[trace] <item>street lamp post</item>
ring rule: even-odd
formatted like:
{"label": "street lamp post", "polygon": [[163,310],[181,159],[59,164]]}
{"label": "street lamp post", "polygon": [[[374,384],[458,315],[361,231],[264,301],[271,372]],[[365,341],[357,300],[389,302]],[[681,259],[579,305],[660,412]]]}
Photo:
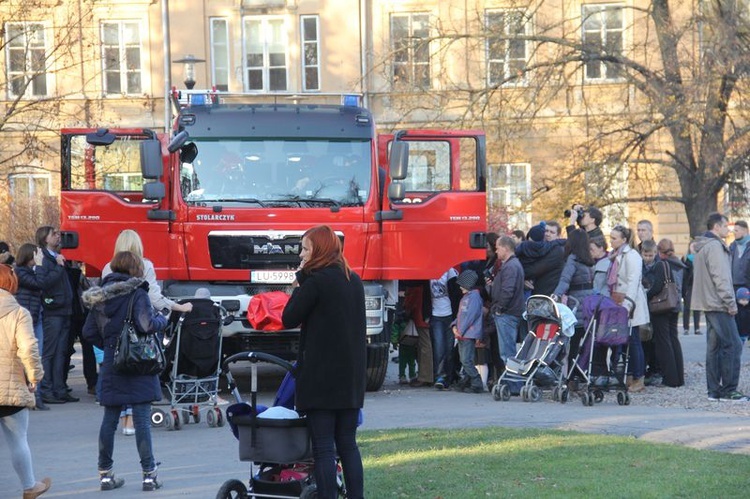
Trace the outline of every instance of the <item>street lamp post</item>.
{"label": "street lamp post", "polygon": [[191,54],[189,54],[184,57],[173,61],[175,63],[179,63],[184,64],[184,81],[185,86],[188,90],[192,90],[196,84],[195,75],[195,64],[200,63],[207,62],[203,59],[200,59]]}

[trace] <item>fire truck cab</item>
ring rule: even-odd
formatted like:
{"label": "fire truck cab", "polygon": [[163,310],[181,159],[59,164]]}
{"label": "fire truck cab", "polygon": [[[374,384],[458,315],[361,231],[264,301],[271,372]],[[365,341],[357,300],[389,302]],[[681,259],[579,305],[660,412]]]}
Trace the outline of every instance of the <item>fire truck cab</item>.
{"label": "fire truck cab", "polygon": [[289,291],[299,262],[301,235],[313,225],[328,224],[341,238],[346,258],[365,283],[368,345],[368,390],[377,390],[382,385],[387,367],[389,343],[388,310],[396,303],[399,281],[437,278],[449,268],[467,260],[485,258],[483,233],[486,229],[485,172],[485,140],[482,132],[424,130],[377,136],[372,113],[357,105],[266,104],[230,103],[217,94],[180,106],[171,135],[144,129],[67,129],[62,131],[62,168],[61,221],[63,251],[66,258],[84,263],[87,276],[96,277],[111,258],[115,240],[122,229],[134,229],[142,237],[146,255],[153,263],[165,295],[178,299],[190,297],[202,286],[236,318],[224,331],[224,356],[244,350],[264,351],[290,360],[297,357],[299,330],[267,332],[253,329],[247,319],[247,305],[254,294],[275,290]]}

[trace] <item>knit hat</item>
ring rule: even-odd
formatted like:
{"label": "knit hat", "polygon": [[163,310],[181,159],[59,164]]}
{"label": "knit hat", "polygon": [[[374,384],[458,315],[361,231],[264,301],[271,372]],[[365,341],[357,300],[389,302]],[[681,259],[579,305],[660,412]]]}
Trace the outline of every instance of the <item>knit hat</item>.
{"label": "knit hat", "polygon": [[540,242],[544,240],[545,234],[546,223],[543,221],[538,224],[539,225],[534,226],[529,230],[527,235],[527,239],[537,242]]}
{"label": "knit hat", "polygon": [[479,278],[478,274],[473,270],[464,270],[458,277],[456,282],[460,287],[464,289],[469,290],[473,289],[476,285]]}
{"label": "knit hat", "polygon": [[747,287],[742,287],[737,290],[736,295],[736,299],[739,300],[750,300],[750,291]]}
{"label": "knit hat", "polygon": [[203,287],[196,289],[194,297],[196,298],[203,299],[210,299],[211,297],[210,292],[207,288]]}

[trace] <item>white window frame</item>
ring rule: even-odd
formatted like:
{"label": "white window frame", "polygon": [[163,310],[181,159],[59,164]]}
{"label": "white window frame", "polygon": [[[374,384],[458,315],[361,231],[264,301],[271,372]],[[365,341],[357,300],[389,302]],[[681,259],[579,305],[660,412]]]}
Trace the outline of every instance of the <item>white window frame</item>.
{"label": "white window frame", "polygon": [[[586,45],[586,33],[594,33],[598,32],[601,40],[601,46],[606,47],[609,39],[618,36],[620,37],[620,46],[621,54],[625,53],[625,9],[623,4],[619,3],[609,3],[605,4],[583,4],[581,7],[582,18],[581,29],[582,44]],[[623,76],[617,75],[611,76],[607,74],[609,70],[609,64],[604,62],[598,62],[599,66],[599,77],[591,77],[588,73],[589,64],[584,64],[583,68],[584,74],[584,80],[587,82],[604,82],[623,81]],[[617,27],[612,27],[608,26],[606,12],[609,10],[620,10],[620,16],[621,26]],[[586,25],[589,20],[594,18],[594,16],[598,16],[600,25],[599,30],[587,29]]]}
{"label": "white window frame", "polygon": [[[286,19],[282,16],[245,16],[242,21],[243,71],[243,85],[246,92],[272,92],[287,91],[289,88],[289,49],[290,51],[288,32]],[[263,51],[262,58],[262,66],[254,66],[250,67],[248,64],[248,22],[260,22],[262,38],[261,43]],[[272,37],[272,28],[271,23],[275,21],[281,21],[282,42],[284,46],[284,66],[272,66],[270,59],[271,54],[269,48]],[[271,71],[283,68],[285,76],[285,86],[283,89],[279,88],[271,89]],[[249,89],[250,84],[248,72],[252,69],[256,69],[260,68],[262,73],[262,88]]]}
{"label": "white window frame", "polygon": [[[301,73],[302,87],[304,91],[321,91],[321,69],[320,46],[320,23],[318,15],[304,15],[300,17]],[[313,19],[315,22],[315,37],[311,40],[306,40],[305,25],[305,20]],[[308,88],[307,70],[313,69],[317,72],[316,84],[315,88]],[[307,62],[308,47],[314,45],[315,64]]]}
{"label": "white window frame", "polygon": [[[422,17],[426,18],[427,25],[426,29],[428,33],[426,39],[429,40],[430,32],[430,13],[421,11],[423,12],[395,12],[390,14],[389,21],[389,30],[390,46],[393,57],[391,61],[392,68],[391,73],[391,81],[394,86],[398,87],[405,86],[428,89],[432,88],[432,55],[429,41],[426,43],[427,61],[417,61],[416,58],[418,49],[416,40],[424,37],[414,37],[416,17]],[[396,57],[397,51],[403,50],[398,45],[394,35],[394,20],[397,18],[406,18],[408,21],[407,32],[408,30],[407,38],[411,41],[407,48],[406,60],[397,62]],[[417,76],[416,67],[427,67],[427,81],[424,83],[415,81]],[[396,72],[399,67],[405,68],[405,73],[408,77],[401,81],[396,81]]]}
{"label": "white window frame", "polygon": [[[142,95],[146,86],[144,66],[143,31],[143,24],[140,20],[128,19],[113,19],[100,22],[100,28],[101,52],[102,62],[102,86],[103,94],[107,96],[130,95]],[[117,71],[120,81],[120,89],[116,92],[109,89],[107,82],[107,73],[112,71],[108,71],[106,67],[106,50],[108,46],[105,43],[104,33],[105,25],[116,25],[118,29],[118,37],[119,67]],[[132,70],[128,69],[127,50],[132,45],[127,45],[124,40],[123,31],[126,24],[135,24],[138,28],[138,43],[139,65],[138,69]],[[140,89],[131,93],[128,88],[128,73],[138,73],[140,82]]]}
{"label": "white window frame", "polygon": [[[30,99],[44,97],[51,95],[51,76],[49,71],[50,43],[48,33],[50,29],[47,22],[43,21],[19,21],[17,22],[7,22],[4,24],[5,32],[5,47],[7,94],[9,98],[13,98],[18,97]],[[28,38],[28,34],[32,26],[40,26],[43,35],[44,55],[43,61],[44,67],[43,72],[36,74],[31,68],[33,63],[32,52],[35,47],[31,46]],[[11,40],[8,36],[13,26],[19,26],[23,27],[23,33],[22,38],[24,54],[24,67],[23,71],[12,71],[10,66],[11,64],[11,52],[18,47],[12,45],[15,40]],[[34,81],[28,83],[22,95],[13,92],[12,79],[15,77],[34,78],[43,77],[45,85],[45,93],[34,94]]]}
{"label": "white window frame", "polygon": [[[512,57],[511,40],[505,40],[504,54],[491,54],[491,42],[492,36],[490,20],[493,16],[502,16],[502,26],[503,34],[509,37],[513,35],[529,35],[531,24],[524,11],[519,9],[485,9],[485,24],[486,40],[485,44],[486,66],[486,79],[488,87],[496,85],[501,81],[494,81],[491,66],[496,65],[502,66],[502,77],[505,81],[501,86],[518,86],[527,84],[527,77],[524,72],[519,77],[511,72],[511,64],[521,62],[524,68],[528,63],[530,51],[528,41],[520,41],[516,43],[523,43],[523,58]],[[514,21],[520,17],[522,21],[521,31],[514,33],[510,31],[513,26],[510,20]]]}
{"label": "white window frame", "polygon": [[[531,163],[504,163],[492,164],[487,167],[490,173],[488,207],[491,209],[499,204],[507,209],[509,228],[529,227],[531,222]],[[501,184],[496,174],[501,169],[505,170],[504,176],[507,180],[512,177],[511,173],[514,168],[523,170],[523,192],[521,197],[518,189],[514,189],[514,185],[506,182]]]}
{"label": "white window frame", "polygon": [[[18,197],[16,184],[19,179],[25,180],[28,184],[28,199],[32,199],[41,196],[52,196],[52,183],[51,174],[47,173],[13,173],[8,175],[8,185],[10,197],[14,198]],[[34,180],[39,178],[47,180],[47,193],[35,193],[36,185]]]}
{"label": "white window frame", "polygon": [[[228,91],[231,72],[229,42],[229,23],[227,18],[221,17],[210,17],[210,24],[211,76],[213,85],[220,91]],[[215,25],[220,23],[224,23],[225,37],[219,37],[215,32]],[[224,84],[218,82],[219,78],[218,73],[222,71],[226,73],[226,88],[220,88]],[[223,53],[226,64],[226,68],[217,64],[219,50]]]}

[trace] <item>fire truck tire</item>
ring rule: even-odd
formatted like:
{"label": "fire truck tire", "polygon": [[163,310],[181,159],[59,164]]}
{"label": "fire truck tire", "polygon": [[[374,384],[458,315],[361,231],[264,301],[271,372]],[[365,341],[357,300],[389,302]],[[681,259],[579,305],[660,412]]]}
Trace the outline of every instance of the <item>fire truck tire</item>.
{"label": "fire truck tire", "polygon": [[367,345],[367,374],[366,391],[378,391],[382,386],[387,372],[389,347],[388,343],[376,343]]}

